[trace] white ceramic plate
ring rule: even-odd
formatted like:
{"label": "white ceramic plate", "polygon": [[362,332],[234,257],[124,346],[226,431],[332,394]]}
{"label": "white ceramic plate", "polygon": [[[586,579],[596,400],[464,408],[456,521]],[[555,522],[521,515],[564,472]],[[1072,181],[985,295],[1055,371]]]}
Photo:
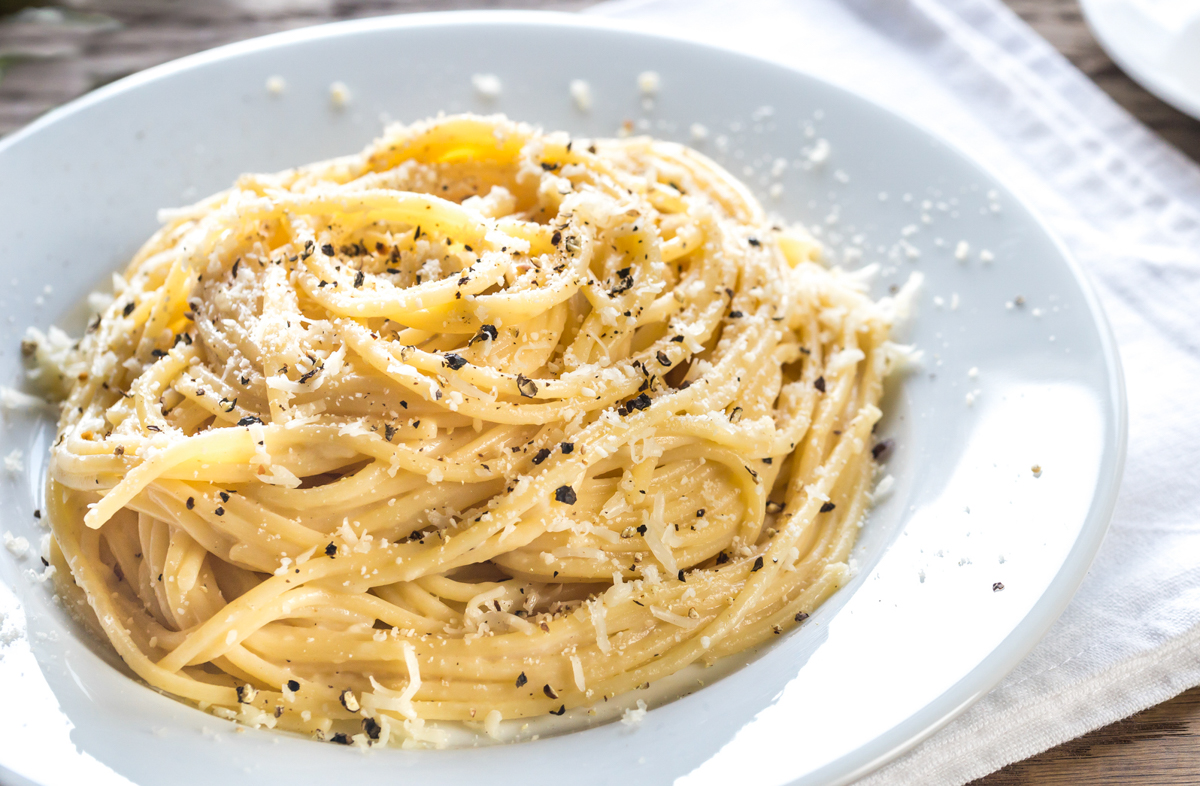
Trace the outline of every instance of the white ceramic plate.
{"label": "white ceramic plate", "polygon": [[1200,4],[1193,0],[1081,0],[1081,6],[1087,21],[1099,42],[1113,60],[1143,87],[1180,110],[1200,120]]}
{"label": "white ceramic plate", "polygon": [[[891,390],[881,434],[895,438],[894,490],[862,529],[855,579],[800,627],[722,678],[714,668],[681,699],[658,702],[638,728],[612,723],[530,742],[453,751],[354,750],[264,731],[243,730],[129,680],[104,646],[82,635],[29,572],[41,564],[0,551],[0,608],[6,616],[0,653],[0,779],[41,784],[310,784],[386,777],[411,783],[546,784],[568,772],[574,784],[750,782],[760,784],[849,782],[915,744],[988,690],[1032,648],[1071,598],[1102,538],[1117,490],[1124,451],[1124,403],[1117,356],[1097,302],[1060,244],[992,175],[933,136],[853,95],[797,72],[732,53],[567,16],[519,12],[389,18],[325,26],[246,42],[158,67],[91,94],[0,143],[0,381],[20,384],[18,344],[25,325],[61,322],[81,298],[119,268],[155,226],[156,208],[183,204],[224,187],[242,171],[269,171],[357,150],[380,131],[380,115],[411,121],[442,111],[495,111],[584,135],[611,135],[626,118],[663,137],[687,140],[695,122],[710,132],[698,146],[750,181],[774,211],[819,226],[840,258],[882,264],[879,292],[919,269],[928,278],[909,337],[926,352],[923,367]],[[26,471],[0,478],[1,528],[36,541],[44,531],[32,516],[41,495],[49,419],[8,412],[0,437],[0,454],[24,450]],[[578,110],[567,93],[573,78],[589,80],[595,98],[590,113]],[[646,69],[661,74],[661,93],[645,108],[635,78]],[[504,91],[492,102],[475,93],[470,76],[497,73]],[[340,112],[329,101],[332,81],[344,81],[353,98]],[[287,81],[283,95],[271,95],[264,85],[275,74]]]}

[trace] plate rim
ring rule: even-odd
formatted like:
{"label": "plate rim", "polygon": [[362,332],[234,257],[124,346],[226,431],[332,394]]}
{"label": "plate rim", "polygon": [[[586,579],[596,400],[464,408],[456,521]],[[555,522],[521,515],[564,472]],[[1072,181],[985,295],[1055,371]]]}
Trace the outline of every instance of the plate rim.
{"label": "plate rim", "polygon": [[[1034,650],[1065,611],[1085,579],[1109,529],[1122,484],[1128,444],[1128,405],[1123,367],[1115,335],[1092,282],[1067,245],[1023,195],[988,164],[969,155],[957,145],[907,117],[894,113],[902,120],[930,133],[948,148],[999,181],[1053,243],[1080,288],[1103,350],[1109,390],[1116,411],[1106,412],[1106,423],[1114,429],[1115,444],[1102,457],[1092,498],[1075,542],[1044,592],[1010,633],[963,677],[905,721],[862,746],[857,752],[888,746],[869,761],[844,774],[833,769],[853,756],[854,752],[813,772],[813,784],[824,783],[814,777],[828,771],[830,786],[849,784],[878,770],[916,748],[989,693]],[[906,737],[898,732],[926,717],[930,718],[922,730]],[[808,784],[807,778],[794,782]]]}
{"label": "plate rim", "polygon": [[[1118,345],[1095,288],[1072,251],[1019,189],[989,163],[968,153],[963,147],[923,121],[878,102],[853,89],[797,67],[736,48],[686,36],[655,32],[630,21],[586,13],[508,9],[474,9],[391,14],[330,22],[262,35],[186,55],[126,76],[53,109],[0,140],[0,157],[20,141],[93,105],[156,80],[211,63],[273,47],[385,29],[501,24],[599,29],[651,40],[670,40],[788,71],[816,82],[846,98],[869,106],[912,128],[956,158],[998,182],[1050,242],[1078,285],[1102,351],[1108,400],[1103,419],[1113,443],[1103,452],[1097,471],[1097,481],[1077,537],[1041,596],[998,644],[964,676],[901,723],[833,761],[794,780],[792,784],[847,784],[866,776],[907,753],[948,724],[997,685],[1036,647],[1076,594],[1106,534],[1120,490],[1128,444],[1128,409],[1124,377]],[[0,782],[37,783],[10,770],[0,761]],[[1085,15],[1093,0],[1081,0]]]}

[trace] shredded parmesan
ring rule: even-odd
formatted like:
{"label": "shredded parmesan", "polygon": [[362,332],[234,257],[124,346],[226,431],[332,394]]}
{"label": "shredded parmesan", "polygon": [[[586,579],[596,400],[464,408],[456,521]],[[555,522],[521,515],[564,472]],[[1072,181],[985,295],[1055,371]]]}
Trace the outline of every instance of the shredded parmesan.
{"label": "shredded parmesan", "polygon": [[621,722],[626,725],[632,727],[639,726],[648,712],[646,702],[641,699],[637,699],[635,708],[627,708],[624,712],[621,718]]}

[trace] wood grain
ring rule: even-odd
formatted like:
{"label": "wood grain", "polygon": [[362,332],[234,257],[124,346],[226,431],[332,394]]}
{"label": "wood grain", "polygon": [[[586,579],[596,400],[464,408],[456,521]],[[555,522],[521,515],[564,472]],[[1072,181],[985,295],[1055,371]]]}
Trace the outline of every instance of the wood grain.
{"label": "wood grain", "polygon": [[[0,134],[11,132],[52,108],[100,86],[154,65],[216,46],[274,32],[337,20],[407,12],[477,8],[531,8],[572,11],[591,5],[592,0],[69,0],[49,8],[28,8],[0,23]],[[0,0],[13,5],[31,0]],[[52,0],[40,0],[39,6],[52,6]]]}
{"label": "wood grain", "polygon": [[1180,786],[1200,784],[1200,688],[1193,688],[1172,700],[1052,749],[1032,758],[1009,766],[987,777],[973,782],[972,786]]}
{"label": "wood grain", "polygon": [[[591,0],[265,0],[66,0],[57,9],[24,11],[0,20],[0,135],[18,129],[46,111],[99,86],[144,68],[207,48],[263,34],[334,20],[400,12],[465,8],[531,8],[576,10],[591,4]],[[1200,784],[1200,687],[1170,701],[976,781],[974,786],[1099,786],[1103,784],[1131,784],[1135,786],[1179,786]],[[1076,0],[1004,0],[1014,10],[1124,108],[1194,160],[1200,161],[1200,123],[1177,111],[1137,86],[1105,55],[1087,29]],[[32,4],[27,0],[0,0],[0,15]]]}

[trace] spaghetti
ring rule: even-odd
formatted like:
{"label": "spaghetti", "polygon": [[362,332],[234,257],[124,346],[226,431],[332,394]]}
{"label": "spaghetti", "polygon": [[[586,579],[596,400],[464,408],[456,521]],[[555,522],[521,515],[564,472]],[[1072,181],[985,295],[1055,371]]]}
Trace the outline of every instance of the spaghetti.
{"label": "spaghetti", "polygon": [[437,745],[446,735],[432,720],[496,722],[587,706],[678,671],[751,647],[795,625],[848,579],[847,558],[867,508],[882,381],[896,357],[889,340],[893,301],[872,302],[855,278],[817,263],[818,246],[802,232],[770,225],[746,187],[694,150],[644,138],[580,141],[495,118],[457,116],[393,129],[361,154],[271,175],[243,176],[232,189],[168,216],[119,280],[114,300],[81,340],[52,458],[48,505],[60,556],[119,656],[149,685],[230,718],[345,742]]}

